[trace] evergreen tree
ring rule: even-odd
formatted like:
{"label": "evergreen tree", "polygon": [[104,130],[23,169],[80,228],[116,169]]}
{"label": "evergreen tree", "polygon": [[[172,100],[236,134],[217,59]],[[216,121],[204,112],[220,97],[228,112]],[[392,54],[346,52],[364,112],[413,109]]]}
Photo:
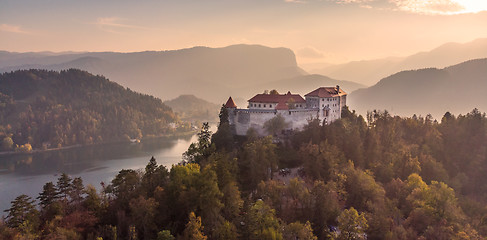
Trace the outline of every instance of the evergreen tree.
{"label": "evergreen tree", "polygon": [[230,152],[233,145],[234,138],[233,140],[233,135],[228,118],[228,109],[223,106],[222,106],[220,111],[219,118],[220,120],[219,125],[217,131],[211,138],[211,142],[215,144],[215,145],[218,150],[223,149]]}
{"label": "evergreen tree", "polygon": [[71,179],[66,173],[62,173],[60,177],[59,177],[56,185],[58,192],[58,193],[60,196],[65,201],[67,201],[69,195],[71,190]]}
{"label": "evergreen tree", "polygon": [[151,157],[148,164],[146,166],[144,175],[142,177],[142,183],[141,181],[143,193],[144,192],[148,197],[153,197],[154,195],[154,190],[158,187],[164,187],[167,181],[169,173],[165,166],[161,165],[158,166],[155,158]]}
{"label": "evergreen tree", "polygon": [[55,186],[52,182],[47,182],[43,187],[43,191],[39,194],[40,195],[36,198],[39,199],[41,208],[44,209],[58,199],[59,196]]}
{"label": "evergreen tree", "polygon": [[35,231],[38,224],[38,212],[35,207],[34,203],[35,201],[30,197],[24,194],[23,194],[15,198],[11,203],[11,207],[4,211],[8,213],[6,218],[6,222],[9,227],[14,228],[26,228],[30,230]]}
{"label": "evergreen tree", "polygon": [[198,143],[192,143],[189,147],[187,151],[183,154],[183,158],[186,163],[194,163],[201,164],[205,160],[215,151],[214,147],[211,143],[211,135],[212,133],[209,128],[209,122],[204,122],[201,130],[198,134]]}
{"label": "evergreen tree", "polygon": [[69,194],[72,202],[76,204],[80,204],[83,199],[84,192],[85,189],[81,177],[77,177],[73,179],[70,188],[70,192]]}

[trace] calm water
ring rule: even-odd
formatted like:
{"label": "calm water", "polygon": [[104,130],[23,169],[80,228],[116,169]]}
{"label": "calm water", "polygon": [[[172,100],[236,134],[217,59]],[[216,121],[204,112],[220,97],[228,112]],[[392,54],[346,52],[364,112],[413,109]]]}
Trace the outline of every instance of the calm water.
{"label": "calm water", "polygon": [[60,174],[64,172],[70,175],[71,178],[78,177],[82,177],[84,185],[91,184],[100,189],[100,182],[109,183],[114,176],[122,169],[138,169],[145,168],[151,156],[155,157],[158,163],[164,165],[169,168],[174,164],[180,163],[182,157],[182,153],[186,151],[191,142],[196,141],[197,135],[191,137],[164,139],[155,139],[143,142],[139,144],[122,143],[93,146],[27,155],[0,156],[0,216],[5,215],[2,210],[10,208],[10,202],[16,197],[22,194],[27,194],[35,199],[45,183],[51,181],[55,184]]}

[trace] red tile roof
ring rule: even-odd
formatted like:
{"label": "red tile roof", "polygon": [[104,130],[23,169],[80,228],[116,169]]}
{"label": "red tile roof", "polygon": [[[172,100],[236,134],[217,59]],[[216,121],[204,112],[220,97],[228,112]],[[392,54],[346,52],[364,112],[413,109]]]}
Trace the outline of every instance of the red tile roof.
{"label": "red tile roof", "polygon": [[237,106],[233,100],[232,97],[229,97],[229,98],[226,103],[225,106],[225,108],[237,108]]}
{"label": "red tile roof", "polygon": [[269,103],[287,103],[291,102],[298,103],[306,103],[306,101],[298,94],[292,94],[289,92],[286,94],[258,94],[256,95],[252,98],[248,100],[248,102]]}
{"label": "red tile roof", "polygon": [[287,110],[289,109],[288,105],[282,102],[279,102],[275,108],[277,110]]}
{"label": "red tile roof", "polygon": [[[323,98],[334,97],[346,95],[348,94],[338,87],[323,87],[317,89],[305,95],[305,97],[311,96],[312,97],[318,97]],[[337,88],[340,90],[337,93]]]}

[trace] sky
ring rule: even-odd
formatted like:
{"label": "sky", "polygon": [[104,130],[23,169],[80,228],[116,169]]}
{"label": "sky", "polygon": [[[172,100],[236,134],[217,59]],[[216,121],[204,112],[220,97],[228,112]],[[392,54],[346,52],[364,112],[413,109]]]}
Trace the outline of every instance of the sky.
{"label": "sky", "polygon": [[222,47],[234,44],[257,44],[273,47],[285,47],[294,50],[299,64],[342,63],[355,60],[373,59],[394,56],[405,56],[432,49],[448,42],[465,42],[487,37],[487,0],[193,0],[82,0],[0,0],[0,50],[17,52],[46,51],[56,52],[73,51],[106,51],[129,52],[153,50],[171,50],[197,46]]}

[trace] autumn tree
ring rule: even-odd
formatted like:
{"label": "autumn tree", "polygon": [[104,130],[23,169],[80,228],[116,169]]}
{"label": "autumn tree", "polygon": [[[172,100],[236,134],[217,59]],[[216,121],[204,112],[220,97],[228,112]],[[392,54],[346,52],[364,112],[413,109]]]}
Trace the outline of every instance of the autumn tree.
{"label": "autumn tree", "polygon": [[184,229],[183,234],[181,238],[183,240],[205,240],[208,238],[204,235],[203,230],[204,226],[203,228],[201,221],[201,217],[196,217],[195,213],[192,211],[189,215],[189,220],[187,224],[186,223],[186,228]]}
{"label": "autumn tree", "polygon": [[158,232],[156,240],[175,240],[175,237],[171,234],[169,230],[164,230],[159,232]]}
{"label": "autumn tree", "polygon": [[289,126],[289,123],[285,121],[285,118],[279,114],[272,118],[270,119],[265,122],[263,126],[267,133],[271,135],[276,135]]}
{"label": "autumn tree", "polygon": [[223,193],[222,202],[223,206],[222,211],[222,216],[226,219],[230,221],[234,221],[238,217],[243,206],[243,201],[240,195],[241,194],[236,183],[237,182],[230,182],[223,187],[222,192]]}
{"label": "autumn tree", "polygon": [[312,202],[311,209],[311,218],[314,228],[316,235],[322,239],[326,234],[328,230],[327,226],[335,224],[336,219],[340,213],[341,208],[336,190],[331,187],[335,184],[331,183],[325,185],[324,181],[315,181],[310,193]]}
{"label": "autumn tree", "polygon": [[138,198],[134,198],[130,201],[129,205],[131,214],[134,220],[136,228],[143,238],[144,239],[153,239],[155,236],[157,230],[157,226],[155,224],[156,210],[157,206],[157,202],[152,198],[145,199],[144,197],[140,196]]}
{"label": "autumn tree", "polygon": [[212,239],[223,240],[234,240],[238,239],[236,226],[232,223],[230,221],[224,220],[223,222],[219,224],[213,233],[212,238]]}
{"label": "autumn tree", "polygon": [[188,213],[194,212],[202,216],[204,224],[209,231],[213,230],[219,221],[221,217],[220,213],[223,206],[221,202],[222,194],[218,187],[216,174],[213,170],[207,167],[201,171],[199,164],[189,164],[173,166],[170,172],[170,181],[167,186],[166,193],[167,203],[170,204],[168,209],[170,213],[169,220],[174,227],[174,232],[180,231],[184,225]]}
{"label": "autumn tree", "polygon": [[275,89],[271,89],[273,90],[269,91],[269,94],[273,95],[277,95],[280,93]]}
{"label": "autumn tree", "polygon": [[263,202],[258,200],[251,208],[246,218],[246,222],[247,230],[249,234],[249,239],[254,240],[275,240],[282,239],[281,226],[279,220],[275,215],[275,210],[270,207]]}
{"label": "autumn tree", "polygon": [[9,151],[13,149],[14,143],[11,137],[6,136],[6,137],[3,138],[1,145],[1,149],[4,151]]}
{"label": "autumn tree", "polygon": [[338,220],[338,226],[340,231],[338,235],[338,239],[344,240],[367,239],[365,232],[368,227],[366,219],[364,213],[358,213],[352,206],[350,209],[346,209],[339,215]]}
{"label": "autumn tree", "polygon": [[85,207],[84,208],[96,214],[101,214],[103,206],[102,205],[102,200],[100,196],[98,194],[96,188],[92,185],[87,185],[85,189],[86,196],[81,204]]}
{"label": "autumn tree", "polygon": [[277,164],[276,145],[272,141],[272,136],[266,136],[268,137],[261,138],[251,142],[247,142],[243,148],[243,151],[241,151],[241,155],[239,163],[240,177],[242,182],[242,186],[246,189],[254,189],[260,181],[270,179],[273,172],[277,170]]}
{"label": "autumn tree", "polygon": [[318,238],[313,234],[313,230],[309,221],[308,221],[304,224],[303,224],[299,222],[294,222],[289,224],[284,227],[283,234],[283,239],[288,240],[293,240],[297,239],[304,240],[317,240]]}

